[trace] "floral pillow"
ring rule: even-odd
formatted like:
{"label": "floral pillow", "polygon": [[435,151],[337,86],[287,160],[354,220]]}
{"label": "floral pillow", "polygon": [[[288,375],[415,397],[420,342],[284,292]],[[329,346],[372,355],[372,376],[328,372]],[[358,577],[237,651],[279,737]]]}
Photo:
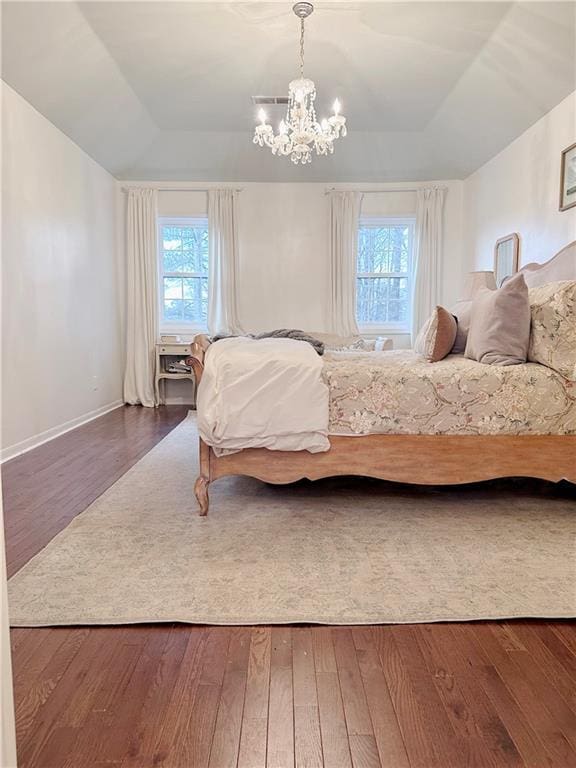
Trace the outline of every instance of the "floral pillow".
{"label": "floral pillow", "polygon": [[349,337],[333,334],[310,332],[312,337],[324,343],[325,350],[330,352],[349,351],[357,352],[380,351],[386,350],[392,348],[392,341],[384,337],[379,337],[375,339],[366,339],[359,336],[349,336]]}
{"label": "floral pillow", "polygon": [[344,337],[340,337],[331,344],[328,344],[329,351],[373,351],[373,343],[372,345],[362,338],[350,337],[351,338]]}
{"label": "floral pillow", "polygon": [[562,281],[543,285],[529,289],[529,297],[531,312],[531,330],[528,354],[528,360],[540,363],[555,370],[567,379],[576,381],[576,281]]}

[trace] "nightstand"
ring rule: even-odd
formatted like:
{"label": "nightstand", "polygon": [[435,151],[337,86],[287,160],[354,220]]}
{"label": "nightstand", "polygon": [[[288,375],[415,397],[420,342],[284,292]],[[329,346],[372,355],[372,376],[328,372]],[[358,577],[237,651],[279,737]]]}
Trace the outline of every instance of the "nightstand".
{"label": "nightstand", "polygon": [[[181,360],[189,356],[191,352],[191,342],[183,343],[156,343],[156,359],[155,390],[157,399],[161,404],[165,404],[166,396],[166,380],[178,380],[182,379],[191,381],[193,388],[193,399],[195,404],[196,386],[195,376],[193,372],[187,373],[172,373],[166,372],[170,362]],[[161,390],[162,396],[159,395]]]}

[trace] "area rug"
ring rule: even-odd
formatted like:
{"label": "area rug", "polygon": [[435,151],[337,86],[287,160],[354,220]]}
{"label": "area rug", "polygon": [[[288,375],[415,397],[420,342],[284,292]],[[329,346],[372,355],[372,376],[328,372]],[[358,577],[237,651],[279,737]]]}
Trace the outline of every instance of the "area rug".
{"label": "area rug", "polygon": [[56,537],[9,581],[9,601],[12,626],[30,626],[170,622],[242,624],[307,622],[333,624],[402,623],[520,617],[572,618],[576,613],[575,582],[576,504],[569,494],[540,493],[512,483],[428,489],[349,477],[275,487],[249,478],[223,478],[212,485],[209,517],[199,518],[192,489],[198,466],[196,424],[192,414]]}

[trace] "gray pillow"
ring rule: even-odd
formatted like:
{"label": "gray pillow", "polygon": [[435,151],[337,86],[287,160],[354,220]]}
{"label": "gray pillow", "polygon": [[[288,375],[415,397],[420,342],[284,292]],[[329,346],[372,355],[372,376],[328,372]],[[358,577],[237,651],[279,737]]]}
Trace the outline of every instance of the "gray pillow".
{"label": "gray pillow", "polygon": [[456,317],[457,323],[457,329],[455,341],[451,351],[452,354],[464,354],[466,346],[470,323],[472,300],[464,300],[456,303],[450,310],[452,314]]}
{"label": "gray pillow", "polygon": [[501,288],[494,291],[486,288],[481,288],[473,299],[470,324],[466,347],[465,356],[485,364],[494,365],[512,365],[526,362],[529,344],[531,315],[527,286],[522,273],[518,273],[505,282]]}

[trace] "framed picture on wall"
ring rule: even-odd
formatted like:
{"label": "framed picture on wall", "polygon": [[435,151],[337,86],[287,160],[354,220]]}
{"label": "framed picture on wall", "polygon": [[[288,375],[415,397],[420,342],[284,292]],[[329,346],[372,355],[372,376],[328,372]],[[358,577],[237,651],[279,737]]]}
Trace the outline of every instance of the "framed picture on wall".
{"label": "framed picture on wall", "polygon": [[519,263],[519,234],[513,233],[497,240],[495,245],[494,254],[494,274],[497,287],[500,288],[504,280],[517,272]]}
{"label": "framed picture on wall", "polygon": [[564,211],[576,205],[576,143],[562,151],[561,156],[560,196],[560,203],[559,207],[560,211]]}

